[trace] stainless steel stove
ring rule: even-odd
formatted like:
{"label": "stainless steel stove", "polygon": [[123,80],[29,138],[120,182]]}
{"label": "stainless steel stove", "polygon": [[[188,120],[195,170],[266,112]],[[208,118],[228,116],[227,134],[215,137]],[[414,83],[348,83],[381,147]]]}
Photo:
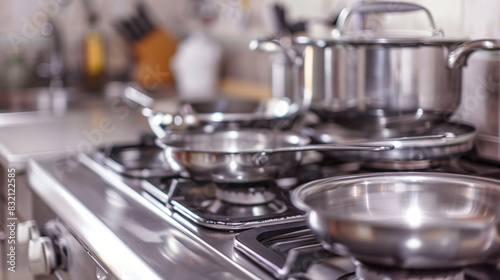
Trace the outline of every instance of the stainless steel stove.
{"label": "stainless steel stove", "polygon": [[[290,204],[289,192],[302,183],[321,178],[339,175],[375,172],[356,163],[323,159],[314,155],[311,160],[295,170],[296,177],[255,184],[216,184],[209,182],[197,182],[177,177],[164,166],[160,156],[161,150],[152,144],[142,143],[138,145],[106,147],[92,155],[79,155],[76,163],[69,167],[65,161],[42,163],[31,161],[30,166],[30,183],[34,192],[52,208],[61,221],[84,246],[110,277],[121,279],[334,279],[350,280],[449,279],[457,280],[468,279],[481,280],[500,279],[500,270],[495,265],[486,263],[471,267],[437,270],[401,270],[361,263],[347,256],[339,256],[325,250],[306,226],[303,213]],[[426,171],[466,174],[500,179],[500,166],[482,161],[470,154],[449,159]]]}

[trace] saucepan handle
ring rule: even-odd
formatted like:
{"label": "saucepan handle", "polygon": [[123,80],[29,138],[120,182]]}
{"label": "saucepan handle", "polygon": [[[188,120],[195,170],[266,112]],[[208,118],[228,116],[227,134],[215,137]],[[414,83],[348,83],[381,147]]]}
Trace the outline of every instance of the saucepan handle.
{"label": "saucepan handle", "polygon": [[411,12],[417,11],[421,11],[425,12],[428,18],[433,29],[433,34],[441,34],[442,32],[436,28],[435,22],[430,11],[426,8],[420,5],[412,3],[398,2],[389,2],[384,1],[380,2],[364,3],[354,5],[354,6],[343,9],[339,15],[336,25],[336,28],[342,32],[344,32],[345,24],[347,20],[351,15],[356,14],[381,13]]}
{"label": "saucepan handle", "polygon": [[271,53],[278,52],[282,52],[283,50],[282,46],[280,44],[278,39],[271,37],[264,37],[257,39],[253,39],[249,44],[249,49],[253,51],[261,51]]}
{"label": "saucepan handle", "polygon": [[143,115],[148,118],[148,122],[151,129],[157,137],[162,138],[166,136],[171,129],[176,129],[196,126],[198,123],[198,119],[192,115],[171,114],[157,111],[153,108],[155,100],[143,92],[145,91],[138,86],[127,86],[124,92],[124,96],[129,100],[143,107],[142,112]]}
{"label": "saucepan handle", "polygon": [[418,141],[441,140],[448,140],[456,137],[454,133],[448,132],[447,132],[443,134],[430,135],[418,136],[399,137],[397,138],[376,139],[369,141],[371,142],[366,142],[366,140],[358,141],[354,141],[344,142],[341,144],[358,145],[374,145],[369,143],[374,143],[387,142],[385,143],[404,141],[404,142],[408,141]]}
{"label": "saucepan handle", "polygon": [[346,145],[324,144],[320,144],[316,145],[312,145],[298,146],[286,147],[271,149],[265,149],[253,155],[253,160],[255,165],[261,166],[267,163],[269,158],[269,155],[277,153],[295,152],[310,151],[312,150],[317,151],[364,151],[377,152],[388,151],[394,149],[394,146],[390,145],[369,146],[367,145]]}
{"label": "saucepan handle", "polygon": [[152,109],[152,106],[153,108],[155,102],[153,98],[144,93],[144,89],[143,91],[139,86],[131,85],[130,85],[125,88],[124,92],[124,96],[129,100],[145,108]]}
{"label": "saucepan handle", "polygon": [[454,49],[449,53],[447,63],[447,67],[450,69],[455,69],[461,67],[466,66],[468,58],[472,53],[478,50],[489,50],[491,51],[500,50],[500,40],[492,39],[484,39],[480,40],[469,41],[464,43]]}
{"label": "saucepan handle", "polygon": [[249,45],[250,50],[257,51],[261,51],[271,53],[282,53],[286,55],[287,63],[291,64],[293,88],[294,92],[293,96],[300,96],[301,100],[292,100],[295,102],[300,103],[301,110],[308,110],[312,102],[313,96],[308,91],[302,90],[299,84],[301,72],[300,70],[304,67],[304,59],[300,53],[292,47],[292,39],[291,34],[281,34],[280,39],[269,37],[265,37],[252,40]]}
{"label": "saucepan handle", "polygon": [[252,40],[249,44],[249,49],[255,51],[261,51],[271,53],[276,53],[281,52],[285,54],[290,62],[299,67],[303,65],[303,60],[301,54],[295,50],[292,46],[291,39],[291,35],[283,35],[279,39],[271,37],[265,37],[258,39]]}

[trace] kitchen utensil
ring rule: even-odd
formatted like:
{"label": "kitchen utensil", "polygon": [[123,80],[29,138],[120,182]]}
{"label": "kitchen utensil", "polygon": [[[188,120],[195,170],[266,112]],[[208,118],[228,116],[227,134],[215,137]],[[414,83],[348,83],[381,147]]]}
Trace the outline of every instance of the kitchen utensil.
{"label": "kitchen utensil", "polygon": [[167,164],[173,172],[185,177],[200,181],[210,181],[222,183],[260,182],[273,180],[294,173],[294,168],[299,165],[302,158],[302,152],[311,150],[326,151],[344,150],[374,152],[391,150],[393,146],[385,145],[374,146],[352,145],[307,145],[309,139],[292,132],[275,132],[271,130],[259,129],[242,129],[238,130],[229,130],[210,133],[189,132],[168,134],[165,138],[155,140],[156,144],[164,149],[164,156]]}
{"label": "kitchen utensil", "polygon": [[307,212],[307,221],[310,228],[323,243],[326,248],[342,255],[348,254],[365,263],[416,269],[445,268],[470,265],[490,260],[495,262],[500,256],[500,243],[497,235],[499,220],[500,181],[463,175],[439,173],[409,173],[383,173],[346,176],[317,180],[298,187],[292,194],[292,201],[296,207]]}
{"label": "kitchen utensil", "polygon": [[146,144],[139,145],[134,145],[106,148],[99,150],[94,153],[94,159],[110,169],[119,174],[127,177],[148,179],[149,178],[159,177],[163,178],[170,177],[175,175],[163,165],[163,161],[161,158],[161,149],[154,145]]}
{"label": "kitchen utensil", "polygon": [[167,85],[173,84],[174,80],[174,75],[170,66],[171,60],[176,52],[177,44],[177,40],[168,32],[160,28],[156,28],[141,40],[134,47],[134,52],[137,58],[137,63],[134,80],[138,82],[147,89],[155,89]]}
{"label": "kitchen utensil", "polygon": [[155,25],[149,15],[146,7],[144,3],[143,2],[139,2],[136,7],[139,20],[143,23],[145,29],[151,31],[155,29]]}
{"label": "kitchen utensil", "polygon": [[173,84],[174,80],[174,76],[170,66],[170,62],[176,51],[177,45],[177,41],[171,33],[155,25],[153,21],[150,17],[144,3],[139,2],[136,7],[137,13],[125,19],[117,20],[114,25],[117,30],[128,43],[132,45],[137,62],[134,73],[134,80],[146,88],[153,89]]}
{"label": "kitchen utensil", "polygon": [[[309,36],[299,36],[277,40],[257,40],[251,43],[252,48],[276,52],[276,44],[281,43],[283,50],[289,54],[300,53],[304,63],[302,76],[304,91],[313,95],[312,109],[325,121],[332,121],[350,127],[366,130],[390,128],[409,125],[419,129],[433,123],[445,122],[460,103],[462,68],[466,63],[467,57],[476,50],[499,50],[500,40],[485,40],[469,41],[465,39],[444,37],[442,31],[436,28],[430,12],[420,5],[400,2],[375,2],[357,4],[343,10],[337,22],[337,28],[328,39]],[[424,34],[416,31],[395,32],[357,29],[349,30],[348,20],[354,15],[365,15],[375,13],[414,12],[412,11],[425,11],[433,28]],[[291,42],[290,46],[281,42]]]}
{"label": "kitchen utensil", "polygon": [[292,103],[292,101],[286,98],[274,98],[259,100],[233,99],[222,99],[218,98],[191,103],[173,99],[169,101],[171,109],[164,106],[145,94],[136,86],[130,86],[125,89],[124,93],[125,97],[143,107],[143,115],[147,117],[150,126],[155,135],[160,138],[165,137],[169,131],[183,129],[191,129],[209,126],[218,128],[235,127],[243,127],[272,128],[278,130],[288,129],[296,122],[301,112],[305,110],[301,103]]}
{"label": "kitchen utensil", "polygon": [[326,154],[337,159],[362,162],[363,165],[379,169],[395,169],[397,170],[408,169],[412,170],[429,168],[433,161],[447,159],[462,154],[471,150],[474,145],[474,140],[477,134],[477,130],[472,126],[462,123],[446,122],[437,125],[421,133],[413,134],[408,134],[404,137],[396,134],[389,138],[377,138],[369,137],[369,133],[332,124],[324,124],[304,130],[304,134],[310,137],[320,143],[350,145],[356,145],[359,143],[370,145],[379,145],[383,144],[395,146],[393,150],[382,153],[373,153],[342,151],[335,151],[329,152]]}
{"label": "kitchen utensil", "polygon": [[173,59],[173,69],[176,75],[176,85],[180,98],[187,101],[200,100],[212,98],[215,96],[218,87],[220,62],[222,55],[221,47],[202,30],[194,30],[185,40],[180,43],[177,51]]}
{"label": "kitchen utensil", "polygon": [[307,21],[303,20],[302,20],[292,23],[287,20],[287,13],[286,9],[282,4],[274,3],[272,7],[274,18],[273,18],[275,22],[276,28],[278,32],[275,33],[278,33],[282,31],[282,30],[286,30],[292,33],[298,32],[302,32],[306,31],[306,29]]}
{"label": "kitchen utensil", "polygon": [[[289,45],[289,43],[275,41],[275,45],[266,42],[273,42],[273,37],[252,41],[249,46],[251,50],[273,53],[270,57],[271,65],[271,84],[273,97],[287,97],[291,99],[300,98],[305,94],[311,99],[310,92],[303,92],[304,86],[303,87],[304,80],[297,78],[304,75],[302,64],[303,64],[301,54],[305,51],[304,46],[300,46],[294,45],[293,48],[287,47],[283,49],[281,44]],[[291,35],[305,32],[313,24],[320,24],[331,28],[335,26],[337,15],[333,20],[330,18],[314,18],[292,22],[288,19],[286,7],[282,4],[275,3],[272,7],[273,20],[275,23],[275,33],[286,39]],[[312,56],[319,68],[323,57],[323,49],[310,46],[307,52],[315,52]],[[322,87],[324,80],[318,74],[310,76],[315,78],[307,85],[313,88]],[[315,68],[308,68],[308,71],[318,72]],[[291,55],[286,53],[292,51]]]}

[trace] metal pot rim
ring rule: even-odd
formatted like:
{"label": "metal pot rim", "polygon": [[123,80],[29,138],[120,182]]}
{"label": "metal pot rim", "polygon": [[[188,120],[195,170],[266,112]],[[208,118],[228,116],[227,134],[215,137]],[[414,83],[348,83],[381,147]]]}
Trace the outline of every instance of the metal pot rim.
{"label": "metal pot rim", "polygon": [[[376,180],[380,178],[385,178],[385,180],[390,180],[395,184],[399,182],[407,181],[411,178],[417,179],[420,178],[424,181],[441,180],[446,179],[448,182],[458,184],[472,188],[489,188],[493,189],[500,195],[500,181],[498,180],[473,176],[460,174],[429,172],[386,172],[382,173],[373,173],[350,175],[333,177],[316,180],[302,185],[296,188],[293,192],[291,196],[292,203],[298,208],[308,213],[315,212],[325,217],[334,218],[339,221],[391,227],[383,222],[377,221],[362,220],[350,217],[345,217],[329,212],[325,209],[313,206],[304,201],[312,194],[324,193],[333,190],[352,187],[352,185],[347,184],[349,181],[366,182],[371,179]],[[447,220],[444,226],[457,225],[465,223],[472,224],[476,223],[478,225],[483,223],[483,221],[455,221]],[[404,224],[397,224],[397,228],[406,228]],[[424,225],[418,229],[426,228]],[[411,228],[409,225],[407,228]]]}
{"label": "metal pot rim", "polygon": [[459,45],[468,41],[468,38],[458,37],[396,37],[393,38],[389,37],[376,37],[376,38],[364,36],[350,36],[346,35],[339,38],[318,38],[302,35],[294,38],[293,42],[298,45],[313,45],[319,47],[325,47],[339,45],[339,46],[354,45],[375,45],[401,47],[422,46],[450,46]]}
{"label": "metal pot rim", "polygon": [[[308,137],[293,132],[285,131],[280,131],[278,132],[266,129],[239,129],[237,130],[229,130],[217,131],[209,134],[201,132],[183,131],[169,134],[165,137],[156,139],[155,141],[157,145],[163,149],[169,148],[172,149],[195,153],[231,154],[255,154],[262,151],[258,149],[249,149],[229,151],[230,150],[208,150],[188,148],[179,146],[172,143],[180,140],[182,142],[183,138],[198,135],[201,137],[211,137],[215,135],[221,134],[236,133],[241,134],[241,133],[254,135],[261,134],[268,136],[271,132],[274,135],[285,138],[292,137],[297,137],[297,145],[289,145],[292,146],[303,146],[309,144],[310,140]],[[172,137],[180,137],[177,139]]]}
{"label": "metal pot rim", "polygon": [[[415,135],[413,140],[411,135],[403,138],[405,139],[400,138],[392,139],[362,139],[344,142],[327,142],[321,140],[321,135],[328,134],[328,123],[326,127],[314,128],[310,128],[309,131],[308,136],[321,143],[353,144],[354,146],[358,141],[370,145],[379,145],[383,144],[388,145],[393,145],[396,150],[411,148],[450,146],[456,144],[462,144],[475,139],[478,133],[477,129],[474,126],[463,123],[447,122],[446,124],[450,125],[449,130],[442,133],[434,133],[437,134],[443,134],[447,137],[436,139],[426,139],[422,137],[424,135]],[[446,136],[446,133],[451,133],[458,133],[452,137]],[[463,130],[459,135],[459,131],[453,129],[455,126]],[[338,128],[342,128],[336,125],[333,129]]]}

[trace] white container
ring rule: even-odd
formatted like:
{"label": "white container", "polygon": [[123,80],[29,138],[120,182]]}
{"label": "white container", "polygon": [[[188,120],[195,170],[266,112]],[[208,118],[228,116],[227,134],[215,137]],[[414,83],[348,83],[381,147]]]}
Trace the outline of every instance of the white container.
{"label": "white container", "polygon": [[188,38],[181,42],[173,59],[173,63],[172,67],[175,73],[176,83],[179,94],[180,100],[191,101],[210,99],[216,95],[219,76],[219,69],[221,57],[221,47],[215,42],[204,32],[200,30],[194,30]]}

